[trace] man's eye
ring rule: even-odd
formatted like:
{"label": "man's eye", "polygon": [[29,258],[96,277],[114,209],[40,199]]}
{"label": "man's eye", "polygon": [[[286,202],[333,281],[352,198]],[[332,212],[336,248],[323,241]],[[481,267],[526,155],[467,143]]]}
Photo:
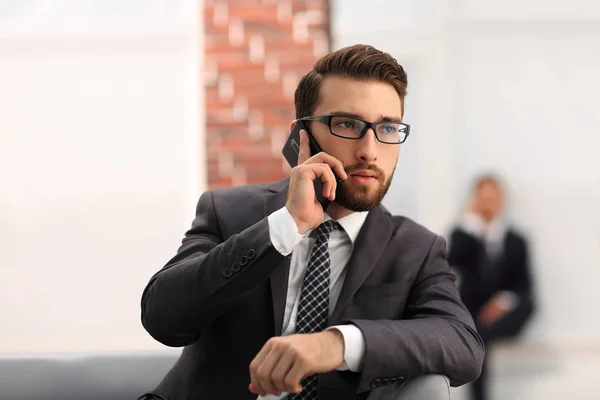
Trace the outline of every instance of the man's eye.
{"label": "man's eye", "polygon": [[385,134],[389,134],[397,132],[397,130],[398,130],[396,126],[392,124],[393,125],[383,125],[381,129]]}
{"label": "man's eye", "polygon": [[351,121],[341,121],[337,123],[337,126],[344,129],[351,129],[355,126],[354,125]]}

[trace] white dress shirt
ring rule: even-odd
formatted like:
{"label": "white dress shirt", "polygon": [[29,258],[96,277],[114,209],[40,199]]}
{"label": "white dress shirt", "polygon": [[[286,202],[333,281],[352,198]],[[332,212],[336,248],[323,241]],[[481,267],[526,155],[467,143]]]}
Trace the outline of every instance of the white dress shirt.
{"label": "white dress shirt", "polygon": [[[270,238],[273,245],[282,255],[291,255],[288,285],[282,331],[282,336],[290,335],[295,333],[296,320],[302,282],[308,263],[311,252],[316,240],[311,230],[302,235],[298,233],[297,227],[286,206],[268,216]],[[368,212],[356,212],[337,220],[343,230],[336,229],[332,232],[329,240],[330,268],[330,288],[329,315],[331,316],[337,302],[346,274],[346,266],[351,256],[356,239],[367,216]],[[338,325],[327,329],[338,329],[344,337],[344,363],[337,369],[358,372],[362,369],[365,350],[365,342],[362,332],[355,325]],[[268,395],[259,399],[269,400],[286,399],[288,394],[284,393],[280,396]],[[323,221],[331,219],[326,213]]]}
{"label": "white dress shirt", "polygon": [[462,229],[483,241],[485,246],[486,252],[491,258],[503,253],[504,241],[508,228],[506,222],[501,218],[496,218],[488,223],[479,214],[469,211],[464,214],[461,224]]}

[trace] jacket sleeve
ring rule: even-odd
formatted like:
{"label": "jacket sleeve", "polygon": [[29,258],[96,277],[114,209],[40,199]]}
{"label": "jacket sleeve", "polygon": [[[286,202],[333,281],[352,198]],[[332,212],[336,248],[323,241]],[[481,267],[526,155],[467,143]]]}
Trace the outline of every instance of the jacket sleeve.
{"label": "jacket sleeve", "polygon": [[515,285],[514,289],[516,293],[531,300],[532,300],[532,292],[533,287],[531,275],[530,259],[528,245],[525,239],[521,239],[520,242],[518,258],[519,262],[516,269],[517,271],[517,276],[515,280]]}
{"label": "jacket sleeve", "polygon": [[233,235],[225,240],[220,230],[211,192],[205,192],[198,202],[196,216],[177,253],[162,269],[151,278],[143,293],[141,301],[141,317],[143,326],[153,338],[166,345],[175,347],[184,346],[195,342],[206,326],[225,313],[238,301],[258,287],[285,258],[271,244],[267,217],[237,234]]}
{"label": "jacket sleeve", "polygon": [[535,298],[530,266],[530,259],[527,242],[524,238],[519,238],[519,245],[516,249],[517,252],[515,260],[516,264],[512,266],[514,273],[508,283],[508,289],[515,293],[518,299],[516,307],[512,309],[507,321],[511,321],[512,328],[506,333],[511,336],[519,333],[527,321],[535,311]]}
{"label": "jacket sleeve", "polygon": [[451,272],[446,257],[445,241],[440,237],[436,237],[420,270],[409,297],[405,314],[403,320],[349,320],[363,332],[366,344],[366,352],[363,370],[359,379],[358,392],[371,390],[374,381],[401,380],[426,374],[439,374],[447,376],[453,386],[458,386],[474,380],[480,375],[484,356],[484,345],[475,328],[472,318],[460,299],[455,283],[455,275]]}

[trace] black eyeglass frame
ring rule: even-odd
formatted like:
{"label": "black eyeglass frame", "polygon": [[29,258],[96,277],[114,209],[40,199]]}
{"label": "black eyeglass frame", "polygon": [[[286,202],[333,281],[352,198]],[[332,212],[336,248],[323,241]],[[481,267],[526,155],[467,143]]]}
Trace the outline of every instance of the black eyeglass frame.
{"label": "black eyeglass frame", "polygon": [[[328,114],[330,115],[310,116],[299,118],[300,121],[316,121],[328,126],[331,134],[337,137],[350,140],[359,140],[364,136],[370,127],[373,131],[376,138],[380,143],[387,144],[404,144],[410,133],[410,125],[402,122],[394,121],[389,121],[373,123],[354,116],[342,114]],[[342,136],[333,132],[331,124],[334,117],[342,117],[349,118],[363,122],[365,125],[358,137],[352,137]],[[403,140],[399,142],[387,142],[380,139],[376,128],[379,125],[391,124],[389,123],[403,125],[406,129],[405,136]]]}

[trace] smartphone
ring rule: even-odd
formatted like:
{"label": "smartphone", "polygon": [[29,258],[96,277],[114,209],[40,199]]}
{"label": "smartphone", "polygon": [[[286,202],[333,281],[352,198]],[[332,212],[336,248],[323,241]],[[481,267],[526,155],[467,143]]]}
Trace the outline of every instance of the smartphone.
{"label": "smartphone", "polygon": [[[300,131],[303,130],[308,134],[310,150],[312,156],[322,151],[322,150],[310,132],[305,126],[302,121],[297,120],[287,140],[282,149],[282,153],[289,164],[292,168],[296,166],[298,161],[298,157],[300,150]],[[322,206],[325,211],[330,202],[331,201],[322,194],[323,186],[323,182],[319,179],[313,180],[316,199]],[[340,185],[343,181],[333,172],[338,185]]]}

